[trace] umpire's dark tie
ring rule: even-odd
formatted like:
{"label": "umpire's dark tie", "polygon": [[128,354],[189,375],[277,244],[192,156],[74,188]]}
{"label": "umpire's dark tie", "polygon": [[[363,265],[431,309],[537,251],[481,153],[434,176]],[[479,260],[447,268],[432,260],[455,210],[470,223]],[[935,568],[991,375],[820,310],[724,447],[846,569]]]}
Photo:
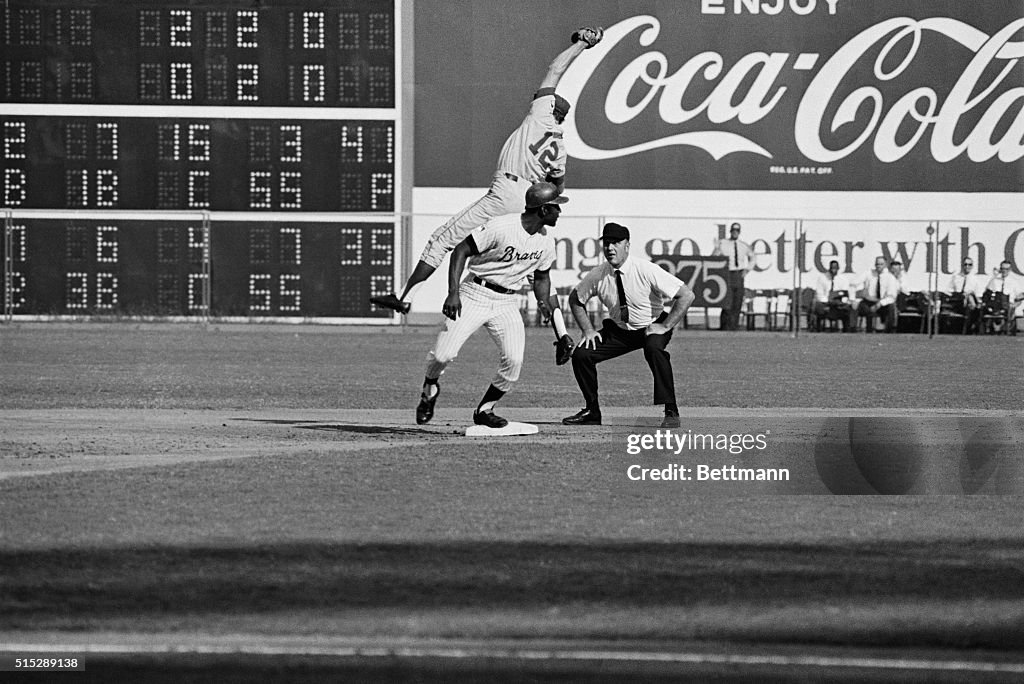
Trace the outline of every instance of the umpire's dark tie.
{"label": "umpire's dark tie", "polygon": [[738,245],[739,240],[734,240],[734,262],[735,270],[739,269]]}
{"label": "umpire's dark tie", "polygon": [[628,306],[622,279],[622,272],[619,270],[615,270],[616,283],[617,287],[617,294],[619,301],[619,306],[620,310],[619,315],[620,320],[624,323],[628,323]]}

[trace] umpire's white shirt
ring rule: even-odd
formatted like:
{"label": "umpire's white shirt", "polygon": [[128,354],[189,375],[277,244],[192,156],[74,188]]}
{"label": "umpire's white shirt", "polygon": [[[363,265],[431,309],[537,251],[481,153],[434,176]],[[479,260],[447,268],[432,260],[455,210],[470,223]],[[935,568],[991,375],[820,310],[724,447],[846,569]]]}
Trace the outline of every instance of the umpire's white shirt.
{"label": "umpire's white shirt", "polygon": [[630,255],[619,268],[622,273],[623,287],[628,304],[628,325],[620,320],[620,304],[617,289],[615,269],[607,260],[587,273],[576,288],[578,299],[584,303],[596,295],[609,312],[609,318],[621,328],[632,330],[645,329],[663,313],[666,300],[674,298],[685,283],[650,261],[635,259]]}

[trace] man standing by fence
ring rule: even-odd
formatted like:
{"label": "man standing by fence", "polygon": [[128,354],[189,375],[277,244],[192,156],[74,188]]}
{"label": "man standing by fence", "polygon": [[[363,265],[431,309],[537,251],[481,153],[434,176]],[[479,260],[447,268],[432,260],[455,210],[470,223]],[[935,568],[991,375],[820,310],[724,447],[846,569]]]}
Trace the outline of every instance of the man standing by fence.
{"label": "man standing by fence", "polygon": [[728,258],[728,269],[727,282],[729,296],[722,309],[721,324],[721,330],[737,330],[744,299],[745,285],[745,277],[752,270],[754,263],[754,255],[752,247],[747,243],[739,239],[741,226],[737,221],[730,226],[728,239],[716,239],[713,256],[724,256]]}

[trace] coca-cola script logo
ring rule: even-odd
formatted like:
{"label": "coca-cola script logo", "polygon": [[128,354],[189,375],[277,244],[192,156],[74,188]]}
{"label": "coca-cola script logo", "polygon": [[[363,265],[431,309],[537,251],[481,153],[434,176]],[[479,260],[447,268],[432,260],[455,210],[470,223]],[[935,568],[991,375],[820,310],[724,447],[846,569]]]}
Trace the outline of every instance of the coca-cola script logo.
{"label": "coca-cola script logo", "polygon": [[[616,149],[602,149],[587,142],[577,128],[575,107],[564,122],[565,140],[574,158],[593,160],[616,158],[674,145],[699,147],[717,160],[734,153],[748,153],[773,158],[768,141],[756,141],[735,132],[715,129],[715,125],[734,121],[746,126],[767,118],[784,98],[801,97],[792,126],[795,145],[810,160],[824,164],[843,159],[870,142],[875,157],[882,162],[897,162],[927,138],[930,154],[938,162],[948,162],[965,154],[973,163],[996,159],[1007,164],[1024,158],[1024,87],[1020,87],[1020,59],[1024,57],[1024,42],[1011,40],[1024,28],[1024,18],[1016,20],[991,36],[957,19],[938,17],[919,20],[901,17],[878,22],[852,38],[822,64],[801,96],[778,82],[785,69],[812,72],[823,57],[818,53],[756,52],[747,54],[730,66],[718,52],[700,52],[673,71],[669,56],[655,49],[637,55],[611,82],[604,99],[604,115],[612,125],[626,125],[652,105],[666,125],[690,129]],[[895,81],[914,62],[924,41],[945,37],[974,53],[962,73],[944,75],[952,85],[943,98],[932,87],[909,83],[901,96],[888,102],[875,83],[844,83],[852,67],[877,51],[871,72],[878,83]],[[558,90],[572,102],[577,102],[595,71],[612,51],[652,48],[662,29],[658,18],[644,15],[627,19],[607,29],[603,42],[578,56],[563,77]],[[681,103],[687,89],[698,78],[715,85],[700,105],[686,109]],[[826,136],[848,125],[862,126],[851,142],[837,143]],[[968,112],[976,122],[967,133],[957,127]],[[630,93],[644,93],[638,101],[630,102]]]}

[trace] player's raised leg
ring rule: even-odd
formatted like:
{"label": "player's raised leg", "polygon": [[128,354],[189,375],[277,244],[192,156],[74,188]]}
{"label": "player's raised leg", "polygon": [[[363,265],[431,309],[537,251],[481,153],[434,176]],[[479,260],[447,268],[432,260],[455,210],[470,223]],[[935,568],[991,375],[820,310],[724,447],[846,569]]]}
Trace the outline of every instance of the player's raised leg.
{"label": "player's raised leg", "polygon": [[432,275],[458,243],[462,241],[471,231],[496,216],[517,212],[521,209],[522,196],[526,189],[520,189],[520,182],[511,180],[503,174],[497,174],[487,194],[464,208],[435,230],[430,237],[400,295],[392,292],[386,295],[371,297],[371,302],[402,314],[408,314],[411,308],[411,302],[420,286]]}

